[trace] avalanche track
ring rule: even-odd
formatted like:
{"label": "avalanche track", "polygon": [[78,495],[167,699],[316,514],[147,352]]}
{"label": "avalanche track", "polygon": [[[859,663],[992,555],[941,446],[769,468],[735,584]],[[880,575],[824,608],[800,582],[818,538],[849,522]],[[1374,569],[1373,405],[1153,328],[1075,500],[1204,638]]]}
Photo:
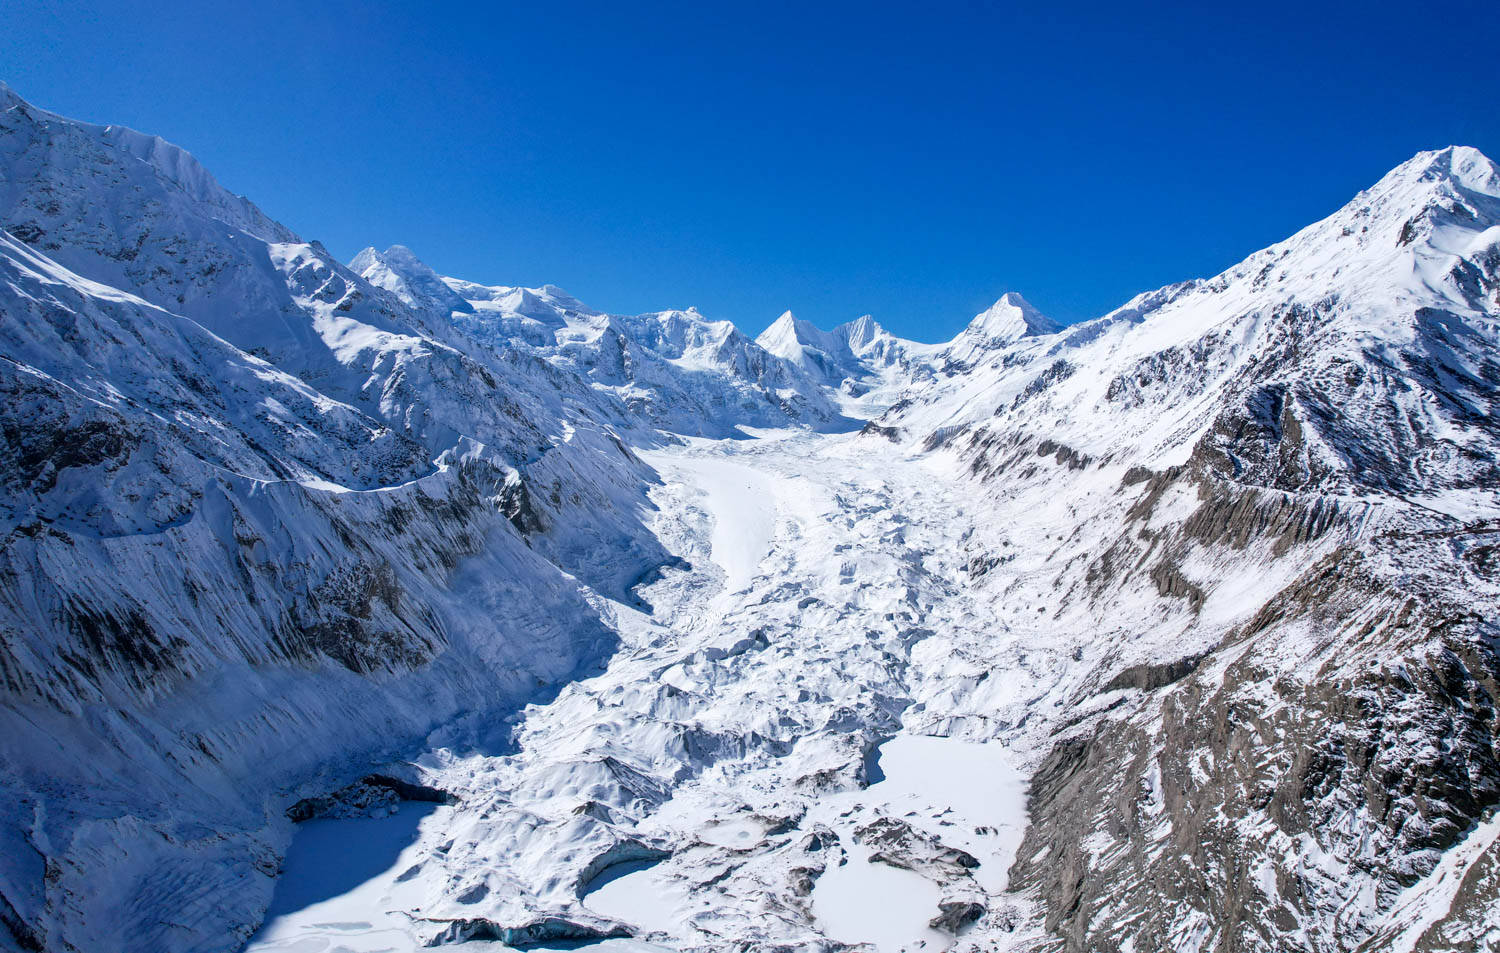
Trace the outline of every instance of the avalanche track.
{"label": "avalanche track", "polygon": [[[250,951],[415,948],[436,938],[516,944],[593,940],[599,949],[842,948],[841,942],[873,942],[881,949],[946,949],[980,911],[1006,917],[1005,876],[1024,827],[1023,757],[998,743],[932,737],[954,679],[964,679],[965,646],[1001,628],[988,607],[959,584],[960,548],[944,531],[964,525],[959,485],[929,467],[850,436],[776,430],[750,440],[696,441],[646,455],[664,479],[654,492],[656,532],[683,563],[638,590],[651,612],[600,600],[621,641],[602,673],[566,686],[551,702],[530,706],[508,726],[463,725],[440,734],[419,761],[431,783],[458,798],[423,819],[413,841],[390,853],[388,870],[353,889],[305,889],[325,860],[290,861],[286,879],[317,901],[293,910],[279,898]],[[359,821],[320,821],[361,842],[370,836]],[[466,917],[466,906],[501,899],[502,916]],[[883,897],[878,916],[861,916],[861,900]],[[1012,677],[1021,691],[1030,676],[1018,665]],[[936,733],[960,735],[946,719]]]}

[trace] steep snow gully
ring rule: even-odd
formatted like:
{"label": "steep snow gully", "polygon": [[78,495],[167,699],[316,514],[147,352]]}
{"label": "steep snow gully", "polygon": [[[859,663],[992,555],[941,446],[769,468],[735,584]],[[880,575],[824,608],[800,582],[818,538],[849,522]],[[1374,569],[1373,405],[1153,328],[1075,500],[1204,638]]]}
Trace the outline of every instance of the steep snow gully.
{"label": "steep snow gully", "polygon": [[[638,938],[595,939],[599,950],[667,949],[732,936],[768,946],[871,942],[880,950],[949,948],[954,932],[930,925],[948,909],[958,929],[975,910],[1004,905],[1005,876],[1025,826],[1024,782],[1003,740],[969,741],[928,735],[920,699],[941,690],[936,661],[995,625],[983,601],[955,581],[965,567],[948,529],[962,524],[962,485],[919,459],[869,444],[855,435],[764,430],[748,440],[695,440],[642,455],[660,474],[653,528],[683,562],[640,590],[651,614],[616,603],[611,609],[621,646],[601,673],[567,686],[554,701],[528,707],[514,726],[517,750],[497,755],[437,745],[419,757],[427,782],[463,798],[415,820],[408,809],[381,820],[317,820],[294,845],[266,923],[249,945],[251,951],[418,949],[425,940],[412,921],[458,921],[463,904],[448,906],[420,884],[472,880],[463,897],[521,888],[531,909],[552,907],[554,931],[563,938],[629,931]],[[621,835],[609,866],[569,853],[574,813],[601,813]],[[386,863],[366,881],[350,885],[338,857],[364,850],[371,839],[387,844]],[[1025,693],[1030,674],[996,670],[989,676]],[[557,865],[538,886],[535,856],[551,856]],[[710,901],[709,886],[737,902]],[[792,889],[801,878],[817,883],[810,891]],[[369,825],[410,836],[385,838]]]}

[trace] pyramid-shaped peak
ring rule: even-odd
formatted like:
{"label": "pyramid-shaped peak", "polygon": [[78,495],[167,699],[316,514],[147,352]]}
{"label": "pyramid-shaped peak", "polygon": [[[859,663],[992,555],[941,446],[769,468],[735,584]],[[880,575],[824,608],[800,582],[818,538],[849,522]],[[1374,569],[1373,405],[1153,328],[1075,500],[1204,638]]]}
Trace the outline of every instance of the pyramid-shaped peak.
{"label": "pyramid-shaped peak", "polygon": [[407,246],[397,244],[389,246],[384,252],[378,252],[372,247],[366,247],[349,261],[349,268],[374,285],[388,290],[410,306],[437,310],[444,313],[472,311],[472,306],[449,287],[435,271],[421,260]]}
{"label": "pyramid-shaped peak", "polygon": [[993,341],[1009,342],[1028,336],[1051,334],[1060,330],[1061,326],[1041,313],[1017,292],[1007,292],[989,308],[975,316],[963,334]]}
{"label": "pyramid-shaped peak", "polygon": [[780,332],[804,337],[810,334],[815,335],[821,334],[820,330],[810,322],[797,318],[792,310],[788,309],[781,314],[768,330],[776,329]]}
{"label": "pyramid-shaped peak", "polygon": [[381,261],[381,254],[372,246],[367,246],[350,259],[348,266],[352,271],[362,274],[365,270]]}
{"label": "pyramid-shaped peak", "polygon": [[388,270],[404,278],[436,276],[436,272],[418,257],[409,247],[398,244],[389,245],[384,251],[378,251],[372,246],[365,247],[347,263],[351,270],[364,274],[373,268]]}
{"label": "pyramid-shaped peak", "polygon": [[867,314],[844,324],[835,329],[835,334],[839,337],[852,349],[859,350],[886,333],[884,329],[872,316]]}
{"label": "pyramid-shaped peak", "polygon": [[789,308],[781,314],[771,325],[756,338],[756,343],[767,350],[784,357],[791,357],[805,345],[817,346],[824,334],[809,322],[797,318]]}

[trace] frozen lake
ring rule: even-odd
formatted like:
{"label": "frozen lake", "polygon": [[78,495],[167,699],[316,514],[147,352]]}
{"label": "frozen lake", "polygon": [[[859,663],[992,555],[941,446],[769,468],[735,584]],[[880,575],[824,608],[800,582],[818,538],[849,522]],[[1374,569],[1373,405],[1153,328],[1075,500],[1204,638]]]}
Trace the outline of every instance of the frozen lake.
{"label": "frozen lake", "polygon": [[406,803],[387,816],[371,818],[319,819],[299,824],[262,927],[246,947],[246,953],[414,953],[421,945],[407,928],[409,920],[399,912],[413,909],[420,899],[408,896],[399,876],[422,857],[418,844],[423,825],[433,814],[450,809],[426,803]]}
{"label": "frozen lake", "polygon": [[[902,818],[938,837],[947,846],[965,849],[981,861],[973,876],[990,893],[1002,892],[1026,823],[1026,783],[1011,765],[1003,745],[905,734],[880,745],[876,762],[879,779],[865,790],[831,798],[829,815],[855,808],[867,819],[874,810]],[[939,911],[940,891],[938,885],[916,873],[867,860],[869,851],[854,842],[852,824],[833,822],[849,855],[845,865],[831,868],[820,877],[813,892],[813,909],[829,936],[851,943],[868,941],[885,953],[916,949],[945,950],[953,939],[927,925]]]}
{"label": "frozen lake", "polygon": [[648,860],[623,863],[610,868],[596,878],[583,898],[583,904],[595,912],[638,927],[644,932],[676,933],[675,902],[678,898],[674,890],[660,883],[652,874],[658,862]]}

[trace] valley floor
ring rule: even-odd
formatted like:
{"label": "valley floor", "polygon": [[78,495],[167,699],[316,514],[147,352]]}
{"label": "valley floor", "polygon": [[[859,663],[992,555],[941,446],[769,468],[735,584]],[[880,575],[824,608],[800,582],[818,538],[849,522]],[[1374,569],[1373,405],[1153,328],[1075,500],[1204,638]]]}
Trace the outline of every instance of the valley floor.
{"label": "valley floor", "polygon": [[[628,926],[636,938],[598,940],[599,950],[764,948],[837,949],[841,942],[873,942],[879,950],[964,948],[972,939],[1028,920],[1002,892],[1025,822],[1024,767],[1035,753],[1008,748],[1004,727],[976,708],[975,683],[988,681],[985,697],[1040,698],[1025,652],[1003,649],[1009,626],[967,588],[960,534],[969,523],[959,482],[868,438],[776,431],[741,440],[697,441],[645,455],[664,480],[653,492],[657,534],[686,564],[637,589],[650,611],[599,600],[621,643],[601,673],[567,686],[549,703],[531,706],[505,726],[462,725],[437,735],[419,761],[431,782],[461,799],[418,818],[410,807],[386,820],[314,821],[298,836],[266,924],[250,945],[252,952],[414,949],[440,924],[458,924],[451,936],[535,941]],[[354,856],[397,833],[379,872],[351,885],[339,852]],[[501,926],[540,923],[529,934],[502,934]],[[928,925],[947,911],[947,933]]]}

